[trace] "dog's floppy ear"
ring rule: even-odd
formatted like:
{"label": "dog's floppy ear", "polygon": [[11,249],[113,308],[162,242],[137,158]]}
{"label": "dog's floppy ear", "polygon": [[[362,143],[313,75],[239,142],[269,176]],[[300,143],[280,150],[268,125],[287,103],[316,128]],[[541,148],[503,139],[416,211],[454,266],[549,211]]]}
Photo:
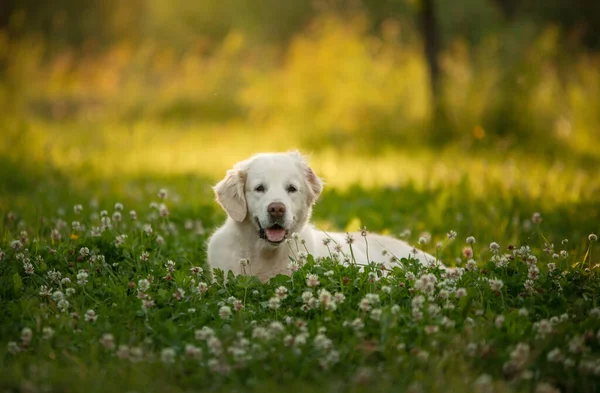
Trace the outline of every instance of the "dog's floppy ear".
{"label": "dog's floppy ear", "polygon": [[243,221],[247,214],[247,207],[245,197],[245,184],[247,172],[247,162],[245,161],[235,165],[232,169],[228,170],[225,178],[218,183],[213,189],[215,193],[216,200],[228,214],[230,217],[239,222]]}
{"label": "dog's floppy ear", "polygon": [[309,193],[308,200],[310,205],[314,204],[320,195],[322,191],[323,187],[323,182],[315,173],[312,168],[310,168],[307,161],[305,157],[301,155],[298,151],[292,151],[288,153],[293,156],[300,164],[303,171],[304,171],[306,182],[308,186]]}

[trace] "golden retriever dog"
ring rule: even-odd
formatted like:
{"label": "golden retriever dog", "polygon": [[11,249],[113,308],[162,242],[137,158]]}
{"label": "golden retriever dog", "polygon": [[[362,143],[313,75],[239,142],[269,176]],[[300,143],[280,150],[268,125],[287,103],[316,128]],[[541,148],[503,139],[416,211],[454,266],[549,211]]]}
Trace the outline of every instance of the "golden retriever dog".
{"label": "golden retriever dog", "polygon": [[217,201],[227,213],[228,217],[223,225],[210,237],[208,245],[208,259],[211,269],[221,269],[226,272],[231,271],[235,274],[252,274],[264,281],[278,274],[290,274],[290,258],[301,264],[309,253],[315,258],[324,257],[338,258],[341,263],[366,265],[370,262],[383,262],[386,268],[390,268],[402,258],[410,256],[428,264],[438,264],[434,257],[414,248],[402,241],[386,236],[358,232],[349,234],[339,233],[328,233],[318,230],[309,223],[313,206],[322,192],[323,182],[309,166],[306,159],[298,152],[259,154],[234,165],[214,188]]}

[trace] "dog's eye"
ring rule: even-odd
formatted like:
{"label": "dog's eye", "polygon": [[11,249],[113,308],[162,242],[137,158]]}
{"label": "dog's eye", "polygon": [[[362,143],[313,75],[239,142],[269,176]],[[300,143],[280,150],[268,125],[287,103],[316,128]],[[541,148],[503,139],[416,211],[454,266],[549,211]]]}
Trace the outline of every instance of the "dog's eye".
{"label": "dog's eye", "polygon": [[265,189],[264,185],[260,184],[262,185],[258,185],[255,189],[256,192],[264,192],[265,190]]}
{"label": "dog's eye", "polygon": [[297,189],[294,185],[289,185],[287,188],[287,192],[290,193],[294,193],[298,190]]}

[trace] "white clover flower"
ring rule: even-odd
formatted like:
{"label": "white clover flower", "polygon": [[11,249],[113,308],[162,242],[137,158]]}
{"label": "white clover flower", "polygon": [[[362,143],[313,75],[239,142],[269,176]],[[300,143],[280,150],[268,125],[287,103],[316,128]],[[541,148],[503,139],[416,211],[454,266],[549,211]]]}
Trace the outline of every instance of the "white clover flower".
{"label": "white clover flower", "polygon": [[499,292],[504,285],[505,284],[501,281],[503,280],[494,279],[490,279],[489,282],[490,287],[492,291],[497,292]]}
{"label": "white clover flower", "polygon": [[73,210],[75,214],[80,214],[82,212],[83,208],[84,207],[80,204],[76,204],[75,206],[74,204]]}
{"label": "white clover flower", "polygon": [[495,324],[497,328],[501,328],[503,326],[505,319],[506,318],[502,315],[498,315],[495,319]]}
{"label": "white clover flower", "polygon": [[170,214],[169,211],[168,207],[163,203],[162,202],[159,206],[159,212],[160,216],[165,217],[166,217]]}
{"label": "white clover flower", "polygon": [[232,311],[230,307],[226,306],[222,306],[219,310],[219,316],[223,319],[229,319],[232,313]]}
{"label": "white clover flower", "polygon": [[268,304],[269,308],[276,310],[280,308],[281,300],[277,297],[276,296],[269,299]]}
{"label": "white clover flower", "polygon": [[594,242],[598,241],[598,236],[596,234],[592,233],[590,235],[589,233],[588,239],[590,242]]}
{"label": "white clover flower", "polygon": [[167,189],[163,188],[161,188],[158,193],[158,195],[159,199],[163,200],[167,199],[168,195],[168,193]]}
{"label": "white clover flower", "polygon": [[59,301],[64,299],[65,295],[64,296],[63,292],[57,290],[52,294],[52,298],[55,302],[59,302]]}
{"label": "white clover flower", "polygon": [[288,270],[289,270],[292,272],[296,272],[300,269],[300,265],[295,261],[291,261],[287,266]]}
{"label": "white clover flower", "polygon": [[114,338],[112,334],[108,333],[104,333],[99,340],[99,341],[106,349],[110,350],[114,349],[115,345],[114,342]]}
{"label": "white clover flower", "polygon": [[30,275],[34,274],[35,270],[33,264],[29,263],[31,262],[26,262],[23,264],[24,272],[29,275]]}
{"label": "white clover flower", "polygon": [[78,285],[83,286],[87,284],[88,273],[84,270],[82,269],[78,271],[77,277],[77,281]]}
{"label": "white clover flower", "polygon": [[288,289],[282,285],[275,290],[276,297],[282,300],[286,298],[288,293]]}
{"label": "white clover flower", "polygon": [[44,327],[42,330],[42,338],[46,340],[50,339],[52,338],[54,334],[54,330],[50,327]]}
{"label": "white clover flower", "polygon": [[520,308],[518,311],[518,315],[521,316],[527,317],[529,314],[528,310],[525,308]]}
{"label": "white clover flower", "polygon": [[22,244],[20,240],[13,240],[10,244],[11,248],[18,250],[22,248]]}
{"label": "white clover flower", "polygon": [[84,316],[86,322],[95,322],[97,319],[97,315],[94,310],[90,309],[88,309],[85,314],[85,318]]}
{"label": "white clover flower", "polygon": [[452,240],[456,238],[457,234],[454,230],[450,230],[447,234],[447,238],[450,240]]}
{"label": "white clover flower", "polygon": [[112,218],[113,222],[121,222],[122,220],[122,216],[121,212],[117,211],[113,213]]}
{"label": "white clover flower", "polygon": [[542,222],[541,214],[538,212],[534,212],[536,213],[533,213],[531,221],[535,224],[538,224]]}
{"label": "white clover flower", "polygon": [[161,352],[161,360],[163,363],[170,364],[174,363],[176,354],[175,350],[172,348],[164,348]]}
{"label": "white clover flower", "polygon": [[474,244],[476,243],[476,239],[472,236],[468,236],[470,237],[467,237],[466,242],[468,244]]}
{"label": "white clover flower", "polygon": [[59,301],[58,300],[57,307],[63,312],[67,312],[70,305],[70,304],[67,300],[63,299]]}
{"label": "white clover flower", "polygon": [[456,290],[455,295],[456,298],[461,298],[466,296],[467,294],[467,290],[464,288],[460,288]]}
{"label": "white clover flower", "polygon": [[320,281],[319,280],[318,275],[314,274],[308,274],[306,279],[306,283],[308,287],[316,287],[320,285]]}
{"label": "white clover flower", "polygon": [[76,292],[77,291],[73,288],[69,287],[70,288],[66,288],[65,293],[66,291],[66,296],[69,297],[75,294]]}
{"label": "white clover flower", "polygon": [[374,309],[372,309],[370,313],[370,318],[376,321],[379,321],[381,317],[382,313],[382,310],[378,308]]}
{"label": "white clover flower", "polygon": [[145,292],[149,289],[150,285],[150,284],[149,280],[145,279],[140,279],[138,282],[138,288],[141,292]]}

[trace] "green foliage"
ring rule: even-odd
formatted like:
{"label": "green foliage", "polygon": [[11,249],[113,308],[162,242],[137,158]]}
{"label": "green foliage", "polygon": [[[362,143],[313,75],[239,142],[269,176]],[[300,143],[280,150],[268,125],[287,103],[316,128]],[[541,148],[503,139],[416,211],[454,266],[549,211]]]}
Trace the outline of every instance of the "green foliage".
{"label": "green foliage", "polygon": [[[421,266],[416,260],[404,260],[390,272],[382,272],[376,263],[363,270],[329,258],[300,260],[302,267],[290,275],[280,275],[263,284],[255,277],[216,270],[211,277],[205,258],[206,229],[221,221],[223,215],[211,200],[199,201],[178,190],[193,189],[188,180],[165,179],[170,195],[165,201],[155,199],[154,182],[140,182],[123,194],[115,183],[103,199],[97,200],[94,182],[77,194],[54,188],[34,204],[37,208],[6,211],[2,229],[0,274],[2,373],[0,385],[9,389],[50,387],[54,390],[88,391],[133,390],[155,391],[279,389],[312,380],[297,391],[363,390],[420,389],[425,391],[454,390],[530,391],[548,384],[569,391],[592,392],[598,389],[600,310],[598,306],[600,288],[594,242],[581,233],[597,226],[597,212],[571,221],[559,212],[544,216],[542,224],[526,224],[527,215],[518,218],[519,226],[501,226],[497,217],[481,217],[486,205],[493,205],[505,214],[514,209],[500,192],[473,206],[465,187],[421,194],[414,189],[367,191],[360,188],[325,193],[315,212],[316,218],[343,227],[349,218],[358,217],[373,230],[397,233],[408,226],[417,230],[429,221],[433,239],[420,246],[458,268],[448,271]],[[474,233],[478,240],[465,246],[462,238]],[[456,211],[465,214],[460,222],[449,219]],[[532,206],[525,200],[517,202],[526,213]],[[445,236],[448,229],[457,229],[459,237]],[[430,235],[414,233],[408,241]],[[100,375],[106,382],[100,385],[95,382]],[[486,245],[495,240],[503,247]],[[129,210],[136,210],[135,219],[130,218]],[[390,256],[373,256],[374,262]],[[429,212],[423,199],[434,206]],[[470,249],[475,262],[468,262]]]}

